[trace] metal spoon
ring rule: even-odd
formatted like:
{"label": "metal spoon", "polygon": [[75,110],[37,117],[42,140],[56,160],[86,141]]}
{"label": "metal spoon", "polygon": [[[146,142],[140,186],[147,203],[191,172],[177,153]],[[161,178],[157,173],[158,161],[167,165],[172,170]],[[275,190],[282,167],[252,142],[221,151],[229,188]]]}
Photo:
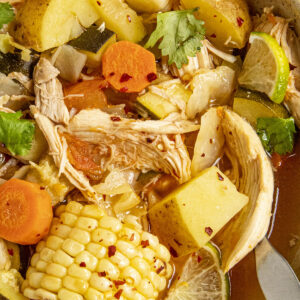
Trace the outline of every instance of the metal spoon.
{"label": "metal spoon", "polygon": [[266,237],[262,242],[257,246],[255,250],[256,262],[256,268],[259,282],[265,296],[267,300],[300,300],[300,284],[298,279],[293,270],[286,260],[274,249]]}

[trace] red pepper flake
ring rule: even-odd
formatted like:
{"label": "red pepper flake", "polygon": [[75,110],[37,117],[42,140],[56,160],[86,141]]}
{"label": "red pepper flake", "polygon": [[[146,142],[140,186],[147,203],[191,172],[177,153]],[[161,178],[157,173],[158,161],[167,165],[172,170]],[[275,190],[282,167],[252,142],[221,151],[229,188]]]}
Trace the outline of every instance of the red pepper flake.
{"label": "red pepper flake", "polygon": [[149,142],[149,144],[153,142],[154,141],[150,138],[147,138],[146,140],[148,144]]}
{"label": "red pepper flake", "polygon": [[8,249],[8,254],[11,256],[15,255],[14,254],[14,250],[12,249]]}
{"label": "red pepper flake", "polygon": [[282,166],[283,160],[282,158],[278,153],[274,152],[271,157],[271,161],[273,165],[276,169]]}
{"label": "red pepper flake", "polygon": [[214,18],[218,17],[216,16],[218,15],[214,15]]}
{"label": "red pepper flake", "polygon": [[40,189],[41,190],[45,190],[45,187],[41,186]]}
{"label": "red pepper flake", "polygon": [[99,1],[97,1],[97,3],[100,7],[101,6],[101,2]]}
{"label": "red pepper flake", "polygon": [[106,272],[104,271],[102,272],[98,272],[98,276],[101,277],[106,277]]}
{"label": "red pepper flake", "polygon": [[197,261],[199,264],[202,260],[202,259],[198,254]]}
{"label": "red pepper flake", "polygon": [[205,153],[202,153],[201,157],[205,157]]}
{"label": "red pepper flake", "polygon": [[159,274],[164,270],[164,266],[160,266],[158,270],[157,269],[156,273]]}
{"label": "red pepper flake", "polygon": [[175,239],[174,238],[174,242],[179,246],[182,246],[182,243],[181,243]]}
{"label": "red pepper flake", "polygon": [[115,72],[112,72],[108,75],[111,77],[115,75]]}
{"label": "red pepper flake", "polygon": [[129,22],[130,24],[132,20],[130,15],[127,15],[127,18]]}
{"label": "red pepper flake", "polygon": [[108,257],[111,257],[115,255],[116,251],[116,246],[112,245],[108,247]]}
{"label": "red pepper flake", "polygon": [[134,233],[133,233],[130,238],[130,241],[134,241],[134,235],[135,237]]}
{"label": "red pepper flake", "polygon": [[41,234],[37,234],[36,237],[40,237]]}
{"label": "red pepper flake", "polygon": [[10,206],[9,202],[7,202],[6,205],[9,206]]}
{"label": "red pepper flake", "polygon": [[150,83],[151,82],[157,79],[157,75],[154,73],[150,73],[147,75],[147,79]]}
{"label": "red pepper flake", "polygon": [[126,87],[122,87],[120,90],[121,93],[126,93],[128,90],[128,88]]}
{"label": "red pepper flake", "polygon": [[142,248],[145,248],[149,246],[150,244],[149,245],[149,240],[145,240],[145,241],[142,240],[141,242]]}
{"label": "red pepper flake", "polygon": [[205,227],[205,232],[210,236],[211,236],[213,232],[212,228],[208,227]]}
{"label": "red pepper flake", "polygon": [[243,25],[244,21],[245,20],[240,17],[238,17],[237,20],[238,26],[241,27]]}
{"label": "red pepper flake", "polygon": [[215,33],[210,36],[210,37],[215,38],[216,38],[216,34]]}
{"label": "red pepper flake", "polygon": [[224,181],[224,179],[222,175],[218,172],[217,171],[218,178],[220,181]]}
{"label": "red pepper flake", "polygon": [[102,242],[103,240],[104,239],[100,239],[99,242]]}
{"label": "red pepper flake", "polygon": [[116,299],[120,299],[121,295],[123,291],[121,288],[114,296]]}
{"label": "red pepper flake", "polygon": [[86,267],[86,263],[85,262],[81,262],[79,266],[82,267]]}
{"label": "red pepper flake", "polygon": [[116,122],[121,121],[121,118],[117,116],[112,116],[110,117],[111,121]]}
{"label": "red pepper flake", "polygon": [[211,139],[209,141],[211,145],[213,143],[213,139]]}
{"label": "red pepper flake", "polygon": [[122,82],[126,82],[130,80],[130,79],[133,77],[126,73],[123,73],[120,79],[121,84]]}
{"label": "red pepper flake", "polygon": [[117,289],[119,288],[119,286],[123,285],[127,282],[119,280],[115,280],[114,283]]}
{"label": "red pepper flake", "polygon": [[178,258],[178,254],[176,250],[172,247],[170,247],[170,252],[172,256],[176,258],[177,256]]}

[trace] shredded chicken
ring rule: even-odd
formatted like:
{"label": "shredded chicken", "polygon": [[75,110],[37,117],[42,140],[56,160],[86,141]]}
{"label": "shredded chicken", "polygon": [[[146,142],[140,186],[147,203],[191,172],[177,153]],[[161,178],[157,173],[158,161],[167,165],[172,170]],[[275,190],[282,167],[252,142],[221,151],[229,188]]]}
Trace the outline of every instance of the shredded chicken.
{"label": "shredded chicken", "polygon": [[11,262],[8,251],[7,246],[4,240],[0,238],[0,271],[5,270],[9,270],[11,266]]}
{"label": "shredded chicken", "polygon": [[62,86],[60,82],[57,78],[59,72],[46,58],[41,58],[34,71],[34,89],[36,97],[36,107],[41,113],[49,118],[53,121],[57,123],[61,123],[68,124],[70,116],[67,108],[64,102]]}
{"label": "shredded chicken", "polygon": [[34,81],[27,76],[20,72],[13,72],[9,74],[8,75],[9,78],[17,80],[20,83],[32,94],[34,93],[33,82]]}
{"label": "shredded chicken", "polygon": [[73,118],[68,127],[68,132],[81,140],[87,142],[102,145],[102,149],[106,149],[105,153],[109,153],[109,158],[105,154],[100,162],[101,170],[103,171],[115,168],[135,168],[144,172],[151,170],[160,171],[173,175],[180,183],[188,181],[191,175],[191,162],[187,151],[182,139],[181,134],[198,130],[200,126],[188,121],[178,121],[172,122],[164,120],[158,121],[145,121],[125,119],[119,117],[115,117],[98,110],[83,110]]}

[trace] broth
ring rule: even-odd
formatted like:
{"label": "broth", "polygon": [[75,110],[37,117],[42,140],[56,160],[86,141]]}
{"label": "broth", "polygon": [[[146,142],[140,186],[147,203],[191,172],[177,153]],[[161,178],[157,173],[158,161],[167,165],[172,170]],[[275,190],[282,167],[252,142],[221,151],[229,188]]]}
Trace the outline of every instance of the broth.
{"label": "broth", "polygon": [[[275,192],[274,209],[275,214],[273,218],[274,222],[269,231],[270,240],[275,249],[286,258],[293,268],[300,279],[300,224],[299,220],[300,212],[300,140],[298,140],[295,149],[295,153],[288,158],[278,170],[275,174],[275,184],[276,188]],[[255,264],[255,256],[253,251],[240,263],[231,271],[231,289],[232,300],[265,300],[264,296],[257,280]]]}

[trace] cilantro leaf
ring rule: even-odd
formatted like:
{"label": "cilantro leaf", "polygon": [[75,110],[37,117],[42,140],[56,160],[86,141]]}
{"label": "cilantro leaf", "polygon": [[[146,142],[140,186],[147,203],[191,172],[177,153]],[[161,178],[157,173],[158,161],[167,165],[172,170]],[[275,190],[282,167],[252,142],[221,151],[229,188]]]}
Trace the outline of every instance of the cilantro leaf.
{"label": "cilantro leaf", "polygon": [[31,148],[35,132],[35,127],[33,123],[29,120],[19,119],[23,116],[21,112],[11,113],[0,112],[0,141],[5,144],[8,150],[14,155],[26,155]]}
{"label": "cilantro leaf", "polygon": [[153,47],[162,38],[159,47],[162,51],[162,56],[169,56],[169,65],[175,63],[178,69],[182,68],[182,64],[188,64],[188,56],[193,57],[195,56],[202,46],[202,41],[204,38],[205,33],[204,22],[196,19],[194,13],[197,9],[190,10],[172,11],[164,13],[159,13],[157,16],[157,26],[155,30],[151,35],[145,46],[146,48]]}
{"label": "cilantro leaf", "polygon": [[272,154],[274,152],[275,152],[281,155],[291,152],[293,150],[294,140],[294,135],[296,132],[294,121],[292,117],[286,119],[278,118],[257,118],[257,132],[259,136],[266,151]]}
{"label": "cilantro leaf", "polygon": [[7,2],[3,3],[0,3],[0,29],[2,28],[4,24],[7,24],[12,21],[15,15],[13,9],[13,7]]}

